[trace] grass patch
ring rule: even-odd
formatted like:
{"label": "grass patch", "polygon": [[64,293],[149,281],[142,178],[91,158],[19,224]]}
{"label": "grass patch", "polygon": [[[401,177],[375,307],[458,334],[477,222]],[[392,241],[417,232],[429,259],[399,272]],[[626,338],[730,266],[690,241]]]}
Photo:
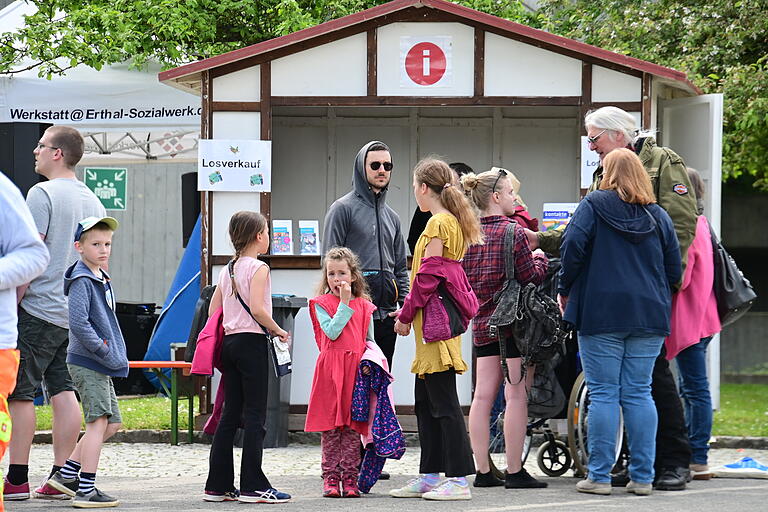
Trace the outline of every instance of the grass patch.
{"label": "grass patch", "polygon": [[714,414],[713,435],[736,436],[751,436],[768,437],[768,385],[760,384],[742,384],[722,383],[720,389],[721,395],[720,410]]}
{"label": "grass patch", "polygon": [[[166,430],[170,429],[171,420],[170,419],[171,403],[170,399],[163,396],[155,396],[151,397],[131,398],[118,398],[119,406],[123,422],[123,429],[128,430],[148,429],[155,430]],[[50,406],[37,406],[37,430],[51,430],[52,420],[52,411]],[[188,399],[179,399],[179,430],[188,429]],[[198,408],[198,400],[195,396],[195,412]]]}

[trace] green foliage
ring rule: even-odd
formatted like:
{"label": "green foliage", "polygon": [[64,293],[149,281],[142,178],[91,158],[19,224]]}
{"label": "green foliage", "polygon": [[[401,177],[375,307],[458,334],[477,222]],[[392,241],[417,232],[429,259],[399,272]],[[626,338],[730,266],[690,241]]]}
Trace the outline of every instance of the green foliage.
{"label": "green foliage", "polygon": [[540,27],[552,32],[610,50],[686,72],[692,81],[706,93],[724,93],[723,175],[725,179],[751,175],[755,187],[768,192],[768,61],[768,0],[661,0],[638,2],[634,0],[542,0],[537,22]]}
{"label": "green foliage", "polygon": [[[693,82],[705,92],[722,92],[725,98],[723,154],[723,178],[751,176],[756,187],[768,191],[768,13],[768,0],[541,0],[538,13],[530,13],[519,0],[459,0],[462,5],[651,62],[686,71]],[[99,69],[104,65],[127,61],[139,68],[151,59],[169,68],[254,44],[385,3],[385,0],[90,0],[29,0],[38,7],[38,12],[26,18],[26,26],[14,33],[0,34],[0,73],[36,69],[40,76],[50,77],[80,63]]]}

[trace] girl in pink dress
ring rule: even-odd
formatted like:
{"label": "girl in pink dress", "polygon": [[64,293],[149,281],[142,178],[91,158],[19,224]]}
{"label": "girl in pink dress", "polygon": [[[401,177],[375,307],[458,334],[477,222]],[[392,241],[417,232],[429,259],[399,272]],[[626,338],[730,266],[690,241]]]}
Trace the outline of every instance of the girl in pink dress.
{"label": "girl in pink dress", "polygon": [[328,251],[323,260],[323,279],[318,289],[318,296],[310,300],[310,314],[317,344],[320,352],[316,365],[306,419],[305,431],[321,432],[323,491],[324,497],[360,497],[357,484],[361,455],[360,450],[361,444],[360,435],[367,435],[368,424],[351,420],[351,407],[354,384],[359,364],[366,347],[366,337],[373,340],[372,313],[376,308],[368,299],[367,288],[358,259],[352,251],[346,248],[335,247]]}

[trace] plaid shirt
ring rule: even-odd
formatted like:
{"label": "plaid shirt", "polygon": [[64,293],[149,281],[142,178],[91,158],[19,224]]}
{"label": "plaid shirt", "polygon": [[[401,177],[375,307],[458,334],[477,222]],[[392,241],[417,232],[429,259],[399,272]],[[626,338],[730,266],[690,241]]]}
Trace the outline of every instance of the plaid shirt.
{"label": "plaid shirt", "polygon": [[[480,219],[485,235],[485,244],[469,246],[463,260],[463,267],[480,304],[478,313],[473,320],[473,332],[474,344],[479,346],[498,341],[488,333],[488,322],[495,309],[493,297],[503,286],[506,281],[506,273],[504,257],[506,227],[512,221],[507,216],[487,216]],[[514,234],[515,278],[522,286],[532,282],[538,285],[543,281],[548,267],[548,261],[545,255],[539,254],[533,257],[523,228],[515,223]]]}

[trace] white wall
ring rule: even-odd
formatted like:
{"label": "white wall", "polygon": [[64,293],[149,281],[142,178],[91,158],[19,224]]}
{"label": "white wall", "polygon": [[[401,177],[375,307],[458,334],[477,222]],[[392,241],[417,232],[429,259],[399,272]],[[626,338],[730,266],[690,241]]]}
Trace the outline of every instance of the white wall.
{"label": "white wall", "polygon": [[[273,185],[272,208],[273,219],[294,219],[294,233],[298,228],[298,220],[318,219],[321,227],[328,205],[351,189],[353,159],[361,146],[369,140],[380,139],[390,145],[395,165],[387,201],[400,216],[404,233],[408,231],[415,204],[412,194],[412,168],[419,158],[435,152],[449,161],[464,161],[479,171],[486,170],[496,161],[516,173],[522,183],[522,194],[534,215],[541,216],[542,202],[570,202],[578,199],[578,121],[575,109],[540,109],[548,118],[528,117],[532,111],[510,111],[489,108],[345,109],[294,108],[276,112],[273,118]],[[307,404],[317,352],[307,310],[303,308],[296,319],[291,404]],[[413,377],[409,371],[414,352],[414,337],[398,338],[393,366],[396,379],[394,390],[396,404],[413,404]],[[321,277],[319,270],[273,270],[273,292],[311,297],[316,284]],[[464,406],[471,402],[471,379],[468,373],[458,379],[460,401]],[[465,335],[463,350],[466,362],[471,360],[471,340]],[[374,112],[382,112],[383,117],[373,117]]]}

